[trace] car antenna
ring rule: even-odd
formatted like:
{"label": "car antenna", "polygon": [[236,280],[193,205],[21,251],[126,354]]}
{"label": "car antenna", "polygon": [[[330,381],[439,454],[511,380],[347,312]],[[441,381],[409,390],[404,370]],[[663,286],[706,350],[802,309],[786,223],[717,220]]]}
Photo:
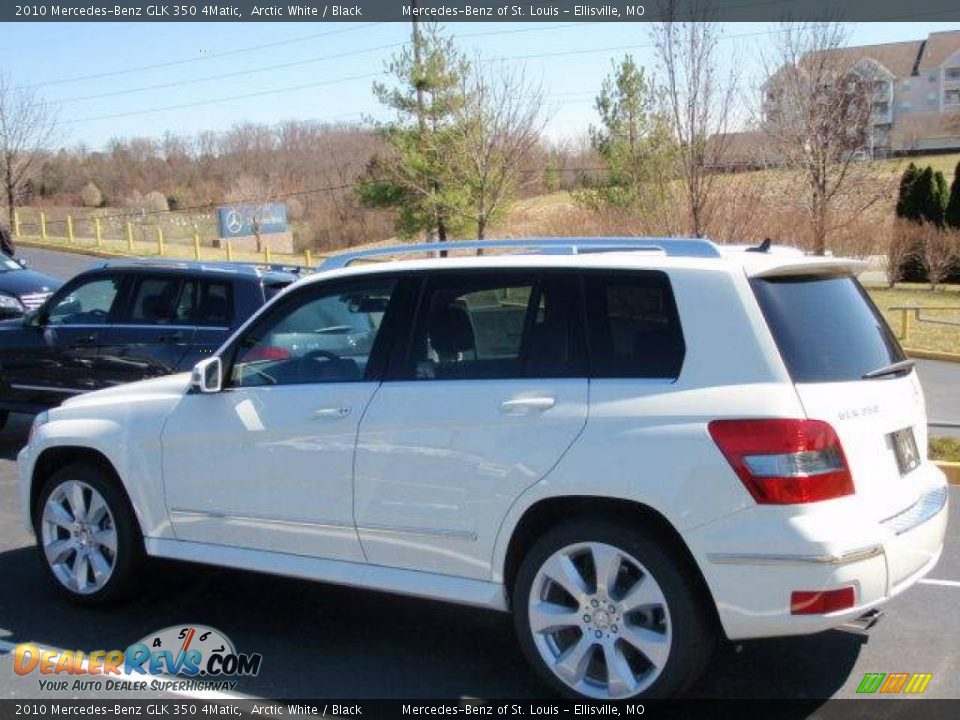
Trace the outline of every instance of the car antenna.
{"label": "car antenna", "polygon": [[747,248],[746,252],[755,252],[764,253],[768,252],[772,244],[772,240],[769,238],[765,238],[761,243],[753,247]]}

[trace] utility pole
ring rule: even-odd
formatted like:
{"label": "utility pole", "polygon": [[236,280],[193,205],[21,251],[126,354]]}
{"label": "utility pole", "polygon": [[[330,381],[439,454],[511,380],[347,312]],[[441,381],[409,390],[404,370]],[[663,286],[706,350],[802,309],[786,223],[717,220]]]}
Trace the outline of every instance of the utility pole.
{"label": "utility pole", "polygon": [[[417,0],[412,0],[411,7],[412,37],[414,64],[414,79],[416,96],[418,128],[422,138],[426,130],[426,117],[424,97],[424,87],[426,79],[422,74],[422,44],[417,11],[418,7]],[[435,208],[434,213],[437,238],[441,243],[447,240],[446,224],[439,209]],[[439,184],[435,179],[431,187],[436,194],[440,191]],[[440,256],[446,256],[445,250]]]}
{"label": "utility pole", "polygon": [[412,23],[412,38],[414,62],[414,71],[417,75],[414,80],[415,84],[417,108],[417,113],[418,125],[421,132],[424,130],[425,124],[423,78],[419,76],[421,68],[421,38],[419,30],[419,24],[417,12],[418,6],[417,0],[413,0],[411,17]]}

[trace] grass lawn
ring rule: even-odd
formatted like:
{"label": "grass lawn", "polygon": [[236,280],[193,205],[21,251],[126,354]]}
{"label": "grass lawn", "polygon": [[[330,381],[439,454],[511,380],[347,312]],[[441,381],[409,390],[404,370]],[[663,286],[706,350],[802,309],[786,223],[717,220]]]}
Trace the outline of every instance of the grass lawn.
{"label": "grass lawn", "polygon": [[[952,286],[932,292],[927,285],[899,284],[893,289],[868,285],[867,290],[904,346],[911,349],[936,351],[960,354],[960,288]],[[902,312],[889,309],[897,306],[943,307],[952,309],[936,311],[921,311],[922,322],[917,322],[913,312],[909,313],[907,338],[902,337]],[[954,325],[924,322],[929,319],[948,320],[958,324]]]}
{"label": "grass lawn", "polygon": [[929,441],[929,455],[933,460],[949,462],[960,462],[960,439],[954,438],[931,438]]}

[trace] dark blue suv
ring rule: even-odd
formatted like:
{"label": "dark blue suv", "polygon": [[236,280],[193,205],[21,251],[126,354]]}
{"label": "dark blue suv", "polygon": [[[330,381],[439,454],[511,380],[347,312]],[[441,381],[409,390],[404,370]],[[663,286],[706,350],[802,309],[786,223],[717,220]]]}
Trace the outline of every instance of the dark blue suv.
{"label": "dark blue suv", "polygon": [[61,287],[40,307],[22,318],[0,321],[0,422],[5,423],[9,412],[37,413],[75,395],[124,383],[188,370],[199,360],[216,350],[237,327],[286,286],[298,279],[301,268],[220,263],[143,261],[110,261],[78,275]]}

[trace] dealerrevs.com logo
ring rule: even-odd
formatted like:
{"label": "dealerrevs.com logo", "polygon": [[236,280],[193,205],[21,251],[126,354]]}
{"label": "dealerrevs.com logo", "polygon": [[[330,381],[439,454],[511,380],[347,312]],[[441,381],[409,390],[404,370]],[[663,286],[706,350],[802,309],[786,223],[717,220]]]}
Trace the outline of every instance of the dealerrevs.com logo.
{"label": "dealerrevs.com logo", "polygon": [[256,676],[260,670],[262,655],[258,653],[239,653],[230,639],[219,630],[201,625],[171,626],[148,636],[122,650],[97,650],[86,653],[82,651],[44,649],[28,643],[17,645],[14,654],[14,671],[21,676],[38,675],[39,689],[50,691],[114,691],[235,690],[238,684],[237,678]]}

